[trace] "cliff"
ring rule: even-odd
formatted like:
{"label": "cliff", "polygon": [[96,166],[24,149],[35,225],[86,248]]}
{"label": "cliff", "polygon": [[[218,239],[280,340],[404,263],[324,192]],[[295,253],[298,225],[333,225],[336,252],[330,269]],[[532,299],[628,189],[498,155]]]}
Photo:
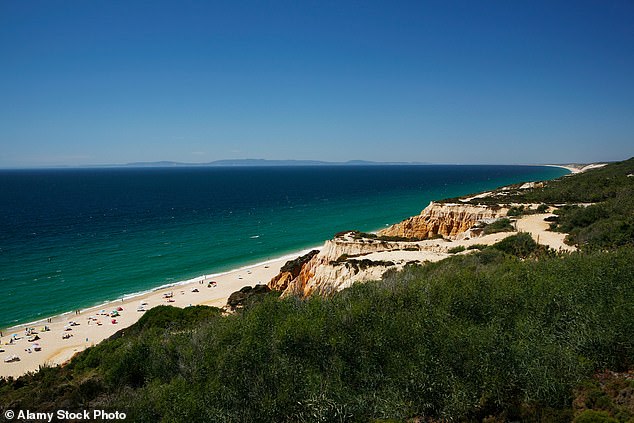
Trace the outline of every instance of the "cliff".
{"label": "cliff", "polygon": [[[283,286],[283,295],[297,295],[303,298],[316,293],[326,295],[340,290],[357,281],[372,279],[379,279],[387,266],[373,266],[367,262],[363,269],[349,261],[346,257],[354,257],[374,251],[382,251],[390,247],[380,243],[373,243],[344,238],[336,238],[325,242],[324,246],[320,252],[304,263],[296,277],[288,278],[288,274],[280,274],[268,284],[273,290],[277,286]],[[284,284],[280,284],[280,280],[284,280]]]}
{"label": "cliff", "polygon": [[[337,236],[331,240],[326,241],[322,249],[317,254],[311,253],[310,257],[305,256],[296,260],[294,264],[301,263],[301,268],[298,272],[297,266],[292,266],[290,261],[281,269],[280,273],[269,282],[268,286],[272,289],[283,291],[283,296],[290,295],[297,295],[301,297],[306,297],[314,294],[327,295],[348,287],[357,282],[380,279],[382,275],[387,269],[395,267],[402,267],[403,261],[391,261],[388,256],[384,259],[368,259],[369,254],[374,256],[389,252],[420,252],[420,258],[427,257],[423,252],[435,252],[435,257],[444,258],[447,248],[444,240],[429,240],[416,242],[406,241],[388,241],[364,236],[352,231]],[[287,267],[292,267],[294,271],[288,271]]]}
{"label": "cliff", "polygon": [[433,202],[418,215],[411,217],[399,223],[379,231],[378,236],[385,236],[411,238],[429,238],[440,236],[455,239],[462,233],[468,230],[481,221],[490,221],[505,216],[508,209],[498,206],[492,206],[461,204],[442,204]]}
{"label": "cliff", "polygon": [[[380,279],[383,273],[389,268],[400,268],[409,260],[419,262],[438,260],[446,257],[451,244],[447,239],[426,239],[440,236],[449,239],[469,238],[480,235],[476,227],[479,222],[489,222],[506,215],[508,208],[462,204],[444,204],[432,203],[418,215],[383,230],[376,235],[364,234],[352,231],[339,234],[331,240],[326,241],[320,252],[314,251],[295,260],[287,262],[278,275],[269,282],[269,288],[283,292],[283,296],[294,295],[305,297],[315,294],[328,295],[350,286],[356,282]],[[401,260],[393,259],[399,255]],[[406,260],[401,258],[410,257]]]}
{"label": "cliff", "polygon": [[282,291],[286,290],[289,282],[297,278],[301,271],[303,266],[319,253],[319,250],[313,250],[305,255],[293,260],[287,261],[285,265],[280,269],[280,273],[276,276],[268,283],[268,287],[273,290]]}

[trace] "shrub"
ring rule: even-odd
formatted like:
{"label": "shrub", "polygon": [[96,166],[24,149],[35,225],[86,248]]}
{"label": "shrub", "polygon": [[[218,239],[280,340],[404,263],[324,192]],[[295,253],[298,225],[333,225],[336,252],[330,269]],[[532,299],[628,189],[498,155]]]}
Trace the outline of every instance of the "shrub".
{"label": "shrub", "polygon": [[524,214],[525,212],[525,207],[522,205],[518,206],[516,206],[510,207],[507,213],[507,216],[520,216]]}
{"label": "shrub", "polygon": [[503,218],[495,221],[491,223],[486,225],[483,229],[483,234],[490,234],[502,232],[508,232],[515,231],[515,229],[508,218]]}
{"label": "shrub", "polygon": [[493,248],[518,257],[525,258],[537,250],[539,246],[533,239],[530,234],[522,232],[516,235],[510,236],[491,246]]}
{"label": "shrub", "polygon": [[[269,296],[238,314],[188,325],[192,320],[173,318],[171,307],[159,308],[142,330],[129,330],[126,335],[103,343],[76,356],[70,367],[49,369],[16,383],[0,383],[0,407],[78,409],[84,404],[109,410],[126,410],[131,421],[323,421],[371,421],[375,419],[418,419],[480,421],[493,415],[500,420],[517,421],[530,409],[534,415],[558,415],[554,410],[569,408],[573,388],[597,369],[626,367],[634,363],[634,249],[628,248],[611,253],[598,252],[545,258],[538,261],[522,261],[492,247],[473,254],[453,256],[444,261],[385,273],[383,281],[358,284],[331,297],[287,298],[281,300]],[[97,366],[77,366],[90,354]]]}
{"label": "shrub", "polygon": [[610,416],[608,412],[604,411],[586,410],[573,419],[573,423],[619,423],[619,420]]}
{"label": "shrub", "polygon": [[489,247],[485,244],[474,244],[467,247],[468,250],[482,250]]}

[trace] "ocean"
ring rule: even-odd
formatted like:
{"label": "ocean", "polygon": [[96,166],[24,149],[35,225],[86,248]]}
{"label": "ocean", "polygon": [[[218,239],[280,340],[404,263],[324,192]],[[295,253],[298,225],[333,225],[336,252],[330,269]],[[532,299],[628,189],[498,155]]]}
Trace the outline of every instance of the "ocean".
{"label": "ocean", "polygon": [[338,232],[351,229],[374,231],[418,213],[432,200],[478,192],[517,182],[553,179],[569,173],[562,168],[539,166],[353,166],[263,167],[119,168],[26,170],[0,170],[0,328],[36,320],[206,274],[212,274],[272,259],[321,244]]}

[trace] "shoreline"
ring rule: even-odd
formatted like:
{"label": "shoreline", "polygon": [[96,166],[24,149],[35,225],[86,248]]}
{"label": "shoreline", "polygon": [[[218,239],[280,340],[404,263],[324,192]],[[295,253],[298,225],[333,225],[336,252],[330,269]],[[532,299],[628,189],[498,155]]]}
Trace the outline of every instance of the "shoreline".
{"label": "shoreline", "polygon": [[[276,262],[283,260],[291,260],[305,254],[314,249],[322,249],[323,243],[321,245],[308,248],[285,254],[281,256],[241,266],[216,273],[199,275],[192,278],[168,283],[164,284],[141,291],[126,293],[115,299],[105,300],[89,306],[78,309],[82,312],[106,306],[112,304],[130,300],[154,293],[155,292],[171,288],[187,285],[197,281],[204,277],[209,278],[218,278],[227,275]],[[55,314],[49,315],[33,321],[20,323],[10,326],[0,327],[2,333],[15,331],[30,326],[46,323],[48,319],[60,317],[74,314],[73,309]]]}
{"label": "shoreline", "polygon": [[570,171],[570,175],[581,173],[591,169],[598,168],[605,166],[607,163],[596,162],[598,163],[578,164],[549,164],[539,165],[541,166],[556,167],[565,169]]}
{"label": "shoreline", "polygon": [[[186,280],[160,286],[143,292],[127,294],[118,299],[74,311],[68,311],[31,322],[16,325],[2,330],[0,342],[0,377],[18,377],[30,371],[37,371],[41,365],[60,365],[68,361],[77,353],[97,344],[117,332],[130,326],[138,321],[144,313],[138,309],[143,305],[144,312],[159,305],[170,305],[182,308],[197,305],[224,307],[230,294],[246,286],[254,286],[258,284],[267,284],[287,261],[320,247],[305,249],[260,262],[245,265],[228,271],[202,275]],[[38,340],[28,341],[27,328],[33,328]],[[5,363],[3,359],[16,354],[21,359],[15,362]],[[110,317],[110,313],[118,309],[118,316]],[[77,326],[70,326],[70,322],[76,322]],[[38,344],[40,350],[36,350],[34,344]],[[45,326],[50,330],[44,331]]]}
{"label": "shoreline", "polygon": [[[137,304],[145,303],[144,311],[159,305],[170,305],[183,308],[194,305],[203,305],[223,307],[231,294],[245,286],[253,286],[259,284],[267,284],[287,261],[301,256],[314,249],[322,249],[323,243],[318,246],[284,254],[280,257],[268,259],[221,272],[200,275],[189,279],[172,282],[145,290],[122,295],[118,298],[73,311],[67,311],[29,322],[17,324],[2,330],[0,341],[0,377],[19,376],[27,372],[37,370],[42,364],[59,365],[65,363],[77,353],[104,340],[120,330],[128,327],[137,322],[144,313],[137,310]],[[40,350],[33,350],[33,341],[27,342],[28,335],[25,335],[27,328],[36,328]],[[11,355],[19,355],[20,361],[5,364],[4,359]],[[123,308],[115,318],[106,315],[119,307]],[[571,168],[561,165],[539,165],[564,168],[572,172]],[[17,340],[12,344],[7,344],[12,336]],[[213,280],[217,282],[213,287],[208,283]],[[70,322],[79,323],[69,328]],[[73,335],[62,340],[62,335]],[[44,326],[48,326],[50,330],[43,331]],[[374,232],[383,229],[378,227]]]}

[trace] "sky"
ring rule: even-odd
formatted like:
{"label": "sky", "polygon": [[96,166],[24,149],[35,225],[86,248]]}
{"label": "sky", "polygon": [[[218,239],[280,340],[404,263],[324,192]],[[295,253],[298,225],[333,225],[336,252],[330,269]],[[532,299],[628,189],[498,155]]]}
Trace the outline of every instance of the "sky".
{"label": "sky", "polygon": [[78,166],[164,160],[194,163],[247,158],[278,159],[405,161],[482,164],[563,163],[620,160],[634,156],[634,4],[633,0],[561,1],[555,0],[321,1],[172,1],[0,0],[0,167]]}

